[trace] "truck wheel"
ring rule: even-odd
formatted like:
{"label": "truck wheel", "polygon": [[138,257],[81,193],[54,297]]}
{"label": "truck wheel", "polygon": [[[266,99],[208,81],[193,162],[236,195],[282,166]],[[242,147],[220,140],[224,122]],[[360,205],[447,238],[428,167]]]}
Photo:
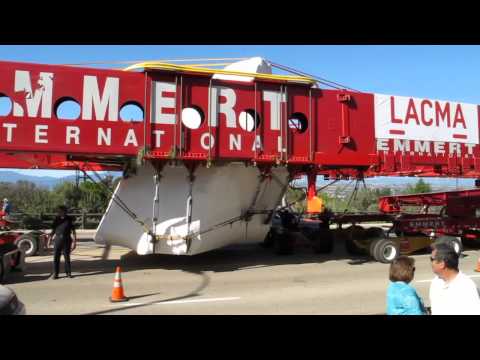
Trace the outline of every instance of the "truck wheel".
{"label": "truck wheel", "polygon": [[398,257],[400,252],[399,247],[397,243],[389,239],[378,239],[374,247],[374,257],[378,262],[385,263],[389,263]]}
{"label": "truck wheel", "polygon": [[33,256],[37,253],[38,249],[38,239],[31,235],[27,234],[20,236],[20,238],[19,239],[15,241],[15,243],[19,249],[20,249],[25,252],[25,256]]}
{"label": "truck wheel", "polygon": [[347,238],[345,242],[345,246],[348,253],[352,255],[365,255],[365,250],[357,246],[351,238]]}
{"label": "truck wheel", "polygon": [[382,238],[377,238],[372,240],[369,246],[369,255],[374,258],[375,258],[375,251],[377,246],[381,239]]}
{"label": "truck wheel", "polygon": [[326,229],[320,229],[314,232],[313,232],[310,239],[313,243],[313,249],[315,253],[332,253],[334,246],[334,239],[333,235],[331,231]]}
{"label": "truck wheel", "polygon": [[2,284],[4,280],[4,275],[5,271],[4,270],[3,259],[0,254],[0,284]]}
{"label": "truck wheel", "polygon": [[375,253],[377,245],[379,244],[382,239],[386,239],[386,236],[384,230],[380,228],[370,228],[366,230],[366,236],[364,236],[368,239],[372,239],[369,245],[368,254],[374,258],[375,258]]}
{"label": "truck wheel", "polygon": [[349,236],[357,240],[361,240],[365,239],[366,232],[365,228],[362,227],[357,225],[354,225],[350,227],[345,230],[349,233]]}
{"label": "truck wheel", "polygon": [[463,251],[463,246],[461,240],[455,238],[453,239],[452,240],[453,245],[455,252],[459,255],[461,255]]}
{"label": "truck wheel", "polygon": [[370,227],[372,228],[367,228],[365,231],[365,238],[376,238],[385,237],[385,234],[383,229],[379,227]]}
{"label": "truck wheel", "polygon": [[332,231],[332,232],[334,236],[335,241],[342,241],[340,240],[346,241],[347,237],[348,239],[348,234],[345,229],[336,229]]}
{"label": "truck wheel", "polygon": [[281,235],[275,235],[274,238],[274,243],[275,253],[278,255],[288,255],[293,254],[294,250],[294,245],[295,241],[293,236],[289,234],[283,234]]}
{"label": "truck wheel", "polygon": [[12,265],[12,270],[17,271],[24,271],[25,261],[24,259],[25,255],[22,251],[20,251],[15,255],[15,259],[13,264]]}
{"label": "truck wheel", "polygon": [[346,237],[345,242],[345,246],[348,253],[354,255],[365,255],[366,253],[365,249],[358,247],[354,240],[360,240],[364,239],[365,235],[365,229],[359,226],[354,225],[346,229],[345,230]]}
{"label": "truck wheel", "polygon": [[464,236],[468,234],[464,234],[464,235],[462,238],[462,244],[463,244],[469,247],[478,248],[480,245],[480,239],[478,236],[478,234],[473,234],[477,236],[474,238],[470,238],[466,236]]}
{"label": "truck wheel", "polygon": [[314,239],[318,234],[317,233],[318,229],[316,229],[308,227],[305,227],[301,229],[301,233],[307,238],[313,241]]}
{"label": "truck wheel", "polygon": [[442,243],[446,243],[450,244],[458,255],[460,255],[463,251],[463,246],[461,240],[457,239],[456,237],[450,236],[441,236],[434,242]]}
{"label": "truck wheel", "polygon": [[270,248],[274,246],[274,236],[272,230],[269,230],[269,231],[266,236],[264,240],[260,245],[265,248]]}

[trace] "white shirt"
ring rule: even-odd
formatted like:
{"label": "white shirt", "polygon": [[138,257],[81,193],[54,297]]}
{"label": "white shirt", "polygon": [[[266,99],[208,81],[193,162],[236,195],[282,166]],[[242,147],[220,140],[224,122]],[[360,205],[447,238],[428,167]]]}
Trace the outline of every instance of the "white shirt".
{"label": "white shirt", "polygon": [[455,278],[448,283],[437,276],[432,280],[429,293],[431,306],[432,315],[480,315],[480,297],[476,286],[472,279],[471,279],[460,271]]}

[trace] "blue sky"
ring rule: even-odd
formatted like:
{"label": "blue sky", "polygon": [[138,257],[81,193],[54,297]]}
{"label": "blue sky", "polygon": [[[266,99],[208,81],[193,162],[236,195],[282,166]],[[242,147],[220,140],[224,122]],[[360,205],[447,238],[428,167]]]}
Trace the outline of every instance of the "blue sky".
{"label": "blue sky", "polygon": [[[142,46],[74,45],[70,46],[56,45],[24,45],[20,46],[0,46],[0,60],[9,61],[21,61],[51,64],[68,64],[101,61],[123,61],[192,58],[243,57],[260,56],[275,62],[364,91],[480,104],[480,70],[480,46],[425,46],[421,45],[407,46],[390,45],[392,46],[348,45],[333,46],[313,45],[277,45],[273,46],[257,45],[207,45],[183,45],[179,46],[165,45]],[[29,171],[25,172],[32,175],[66,176],[71,172]],[[88,65],[94,67],[118,67],[118,65]]]}

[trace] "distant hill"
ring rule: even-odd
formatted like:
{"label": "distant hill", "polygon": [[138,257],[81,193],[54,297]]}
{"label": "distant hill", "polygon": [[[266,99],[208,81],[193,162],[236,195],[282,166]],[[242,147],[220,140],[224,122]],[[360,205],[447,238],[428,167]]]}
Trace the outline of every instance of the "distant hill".
{"label": "distant hill", "polygon": [[75,175],[68,176],[60,178],[53,177],[47,176],[32,176],[26,175],[12,171],[2,171],[0,174],[0,182],[6,182],[15,183],[18,181],[28,181],[34,183],[40,187],[52,188],[58,184],[65,182],[75,182],[76,180]]}
{"label": "distant hill", "polygon": [[[420,178],[416,177],[374,177],[365,179],[366,186],[379,187],[405,187],[408,185],[414,185]],[[474,179],[465,179],[445,178],[422,178],[427,183],[431,185],[435,189],[439,189],[443,188],[447,189],[451,189],[456,187],[458,180],[458,188],[474,188]],[[320,176],[317,180],[317,187],[325,186],[333,180],[324,180]],[[306,178],[296,180],[297,186],[306,186]],[[336,184],[344,186],[349,183],[349,181],[341,181]]]}
{"label": "distant hill", "polygon": [[[77,178],[73,175],[59,178],[48,176],[32,176],[19,173],[12,171],[0,171],[0,182],[9,182],[14,183],[20,180],[27,181],[34,183],[38,186],[52,188],[58,184],[65,182],[75,182]],[[376,187],[404,187],[409,184],[413,185],[421,178],[409,177],[374,177],[365,180],[367,186]],[[457,181],[453,178],[422,178],[436,190],[445,188],[445,190],[455,188]],[[474,179],[458,179],[458,184],[459,188],[474,188]],[[317,188],[326,185],[332,181],[330,180],[326,181],[322,178],[318,176],[317,183]],[[296,180],[296,186],[306,186],[306,178]],[[344,187],[350,181],[341,181],[335,184]]]}

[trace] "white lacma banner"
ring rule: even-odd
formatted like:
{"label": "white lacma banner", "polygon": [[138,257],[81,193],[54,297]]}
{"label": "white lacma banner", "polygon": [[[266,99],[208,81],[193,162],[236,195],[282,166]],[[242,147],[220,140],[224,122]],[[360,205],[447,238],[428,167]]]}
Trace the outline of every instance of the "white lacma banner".
{"label": "white lacma banner", "polygon": [[474,144],[479,144],[478,125],[478,114],[477,105],[444,101],[378,94],[374,94],[375,130],[376,139],[401,139],[450,142]]}

